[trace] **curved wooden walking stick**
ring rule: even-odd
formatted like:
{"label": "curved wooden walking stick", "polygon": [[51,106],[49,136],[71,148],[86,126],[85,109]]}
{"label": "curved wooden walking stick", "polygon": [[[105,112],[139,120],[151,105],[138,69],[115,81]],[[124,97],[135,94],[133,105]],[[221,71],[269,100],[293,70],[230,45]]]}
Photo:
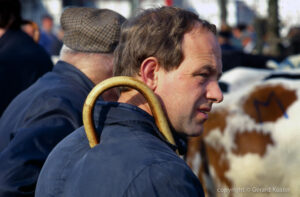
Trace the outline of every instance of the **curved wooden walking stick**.
{"label": "curved wooden walking stick", "polygon": [[114,87],[123,86],[127,86],[134,89],[138,90],[146,99],[149,104],[151,110],[158,128],[167,141],[175,146],[175,142],[162,109],[160,103],[157,98],[153,92],[150,88],[140,81],[131,77],[119,76],[117,77],[113,77],[105,80],[100,83],[94,87],[87,97],[83,109],[83,122],[86,134],[89,141],[90,147],[92,148],[97,145],[99,141],[96,134],[95,129],[93,118],[93,108],[97,99],[104,91]]}

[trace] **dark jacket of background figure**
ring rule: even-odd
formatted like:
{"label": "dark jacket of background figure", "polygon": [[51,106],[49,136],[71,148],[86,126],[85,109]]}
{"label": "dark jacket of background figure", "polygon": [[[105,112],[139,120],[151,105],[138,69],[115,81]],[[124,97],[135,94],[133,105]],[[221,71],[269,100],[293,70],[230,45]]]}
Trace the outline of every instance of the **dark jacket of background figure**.
{"label": "dark jacket of background figure", "polygon": [[32,38],[27,35],[27,34],[20,30],[8,30],[0,39],[0,90],[1,94],[0,109],[0,117],[5,109],[13,99],[15,97],[22,91],[26,89],[45,73],[51,70],[53,66],[52,62],[49,55],[47,53],[41,46],[34,42]]}
{"label": "dark jacket of background figure", "polygon": [[57,145],[50,154],[39,176],[36,192],[36,197],[60,196],[69,197],[90,196],[108,196],[112,197],[127,196],[139,196],[148,197],[157,196],[170,196],[174,197],[189,196],[204,196],[202,187],[198,179],[182,159],[176,155],[174,146],[165,141],[159,132],[152,116],[135,106],[122,103],[98,101],[94,111],[94,117],[98,135],[101,133],[100,144],[91,149],[88,144],[88,141],[83,127],[76,130]]}
{"label": "dark jacket of background figure", "polygon": [[52,148],[67,135],[82,125],[82,108],[86,97],[94,85],[83,73],[73,66],[60,60],[54,67],[52,72],[49,72],[42,77],[34,84],[15,98],[4,113],[0,122],[0,152],[0,190],[0,196],[10,197],[11,196],[33,196],[37,179],[43,164]]}
{"label": "dark jacket of background figure", "polygon": [[279,57],[274,57],[262,55],[258,55],[248,54],[241,51],[233,50],[229,51],[223,50],[222,52],[222,56],[223,72],[225,72],[234,68],[239,67],[247,67],[259,69],[269,69],[266,64],[268,60],[279,60],[283,59]]}
{"label": "dark jacket of background figure", "polygon": [[44,47],[50,56],[55,55],[53,56],[58,56],[63,44],[62,41],[60,41],[54,33],[48,33],[42,30],[41,31],[40,37],[39,44]]}

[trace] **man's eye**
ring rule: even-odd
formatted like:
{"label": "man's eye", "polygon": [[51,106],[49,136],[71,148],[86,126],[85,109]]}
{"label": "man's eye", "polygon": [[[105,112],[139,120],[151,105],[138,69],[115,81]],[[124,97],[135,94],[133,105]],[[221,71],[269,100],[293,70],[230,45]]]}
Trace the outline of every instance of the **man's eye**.
{"label": "man's eye", "polygon": [[196,75],[204,78],[208,78],[209,76],[209,74],[207,73],[200,73]]}

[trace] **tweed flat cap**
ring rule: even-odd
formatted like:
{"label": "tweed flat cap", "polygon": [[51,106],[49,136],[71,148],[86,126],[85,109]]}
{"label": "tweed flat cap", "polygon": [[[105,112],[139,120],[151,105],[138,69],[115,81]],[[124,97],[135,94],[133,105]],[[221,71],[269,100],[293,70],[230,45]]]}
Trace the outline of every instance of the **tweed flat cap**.
{"label": "tweed flat cap", "polygon": [[62,29],[64,30],[64,34],[63,43],[70,48],[77,51],[95,53],[109,53],[113,52],[118,43],[119,40],[121,24],[126,20],[123,16],[111,10],[105,9],[101,9],[82,7],[71,7],[73,8],[68,8],[63,12],[60,20]]}

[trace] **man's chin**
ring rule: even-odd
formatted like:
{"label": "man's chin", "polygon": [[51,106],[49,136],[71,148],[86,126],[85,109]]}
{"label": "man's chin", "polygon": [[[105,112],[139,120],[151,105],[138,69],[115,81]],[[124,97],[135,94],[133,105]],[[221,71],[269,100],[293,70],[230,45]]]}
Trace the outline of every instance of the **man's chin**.
{"label": "man's chin", "polygon": [[181,135],[187,137],[193,137],[200,136],[203,132],[203,124],[199,125],[198,123],[196,126],[187,128],[188,127],[177,129],[179,130],[173,129],[175,128],[170,125],[170,128],[173,133],[175,132],[176,134]]}
{"label": "man's chin", "polygon": [[194,137],[200,136],[203,132],[203,128],[201,125],[201,128],[196,128],[191,130],[187,132],[186,131],[187,136]]}

